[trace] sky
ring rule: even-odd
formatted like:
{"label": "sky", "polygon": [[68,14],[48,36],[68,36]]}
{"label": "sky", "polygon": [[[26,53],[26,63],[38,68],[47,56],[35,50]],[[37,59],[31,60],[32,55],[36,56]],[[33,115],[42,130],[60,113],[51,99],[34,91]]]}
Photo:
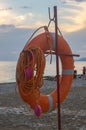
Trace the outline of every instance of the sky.
{"label": "sky", "polygon": [[[53,7],[56,6],[57,6],[57,12],[58,26],[63,36],[68,43],[72,50],[73,54],[79,54],[81,58],[82,57],[86,57],[86,0],[41,0],[0,0],[0,60],[17,60],[19,56],[19,54],[22,50],[24,46],[34,31],[41,26],[47,26],[49,22],[49,15],[48,8],[50,8],[50,16],[52,19],[54,14],[53,11]],[[54,31],[54,23],[52,20],[50,27],[49,26],[49,31]]]}

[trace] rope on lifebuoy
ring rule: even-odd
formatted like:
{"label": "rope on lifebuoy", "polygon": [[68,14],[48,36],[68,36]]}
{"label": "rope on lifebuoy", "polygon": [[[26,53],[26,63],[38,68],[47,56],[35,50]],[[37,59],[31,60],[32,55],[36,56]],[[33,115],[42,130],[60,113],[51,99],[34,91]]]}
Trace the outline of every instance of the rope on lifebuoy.
{"label": "rope on lifebuoy", "polygon": [[45,67],[45,58],[44,54],[40,48],[38,47],[30,47],[27,49],[22,51],[20,55],[20,63],[21,61],[20,68],[20,73],[21,71],[20,77],[20,81],[21,79],[23,86],[22,84],[23,88],[28,88],[26,89],[31,90],[33,88],[37,89],[41,87],[42,85],[42,80]]}

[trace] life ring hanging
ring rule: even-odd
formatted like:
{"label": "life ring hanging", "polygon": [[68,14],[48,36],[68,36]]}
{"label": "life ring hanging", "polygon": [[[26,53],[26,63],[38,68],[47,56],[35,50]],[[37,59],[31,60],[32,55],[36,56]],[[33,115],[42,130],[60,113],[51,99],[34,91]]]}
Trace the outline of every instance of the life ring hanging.
{"label": "life ring hanging", "polygon": [[[20,64],[24,62],[24,53],[22,52],[19,57],[17,65],[16,74],[17,75],[16,78],[18,86],[19,92],[22,98],[26,103],[30,105],[33,110],[37,104],[40,105],[41,108],[43,113],[51,111],[55,109],[58,102],[57,101],[57,86],[55,90],[48,95],[43,95],[45,94],[40,93],[40,87],[35,86],[37,84],[31,85],[33,86],[32,88],[31,88],[27,86],[32,84],[29,82],[35,78],[39,78],[35,76],[34,75],[34,69],[37,65],[36,61],[37,57],[35,57],[35,53],[33,54],[31,49],[29,48],[35,48],[39,50],[41,50],[40,51],[42,58],[43,61],[41,65],[43,65],[41,78],[39,79],[40,81],[40,85],[38,86],[42,86],[42,81],[43,73],[45,66],[45,61],[44,54],[45,54],[47,50],[51,50],[51,49],[55,51],[54,42],[52,33],[48,33],[48,34],[45,32],[40,34],[34,38],[29,42],[26,45],[23,50],[26,51],[28,51],[28,60],[27,65],[32,68],[30,68],[31,74],[32,74],[31,79],[28,80],[26,87],[24,87],[24,83],[21,82],[25,79],[23,78],[25,77],[21,78],[21,70],[23,69],[24,72],[25,68],[22,68]],[[74,67],[73,58],[74,57],[70,56],[60,55],[60,57],[62,65],[62,75],[60,83],[60,102],[63,102],[66,97],[67,96],[70,89],[73,78]],[[68,44],[62,36],[58,35],[58,53],[69,54],[70,54],[71,56],[72,52]],[[21,56],[22,54],[23,56],[22,58]],[[33,61],[34,58],[34,63]],[[32,66],[30,65],[33,64]],[[30,63],[29,61],[30,59]],[[30,75],[30,72],[29,73]]]}

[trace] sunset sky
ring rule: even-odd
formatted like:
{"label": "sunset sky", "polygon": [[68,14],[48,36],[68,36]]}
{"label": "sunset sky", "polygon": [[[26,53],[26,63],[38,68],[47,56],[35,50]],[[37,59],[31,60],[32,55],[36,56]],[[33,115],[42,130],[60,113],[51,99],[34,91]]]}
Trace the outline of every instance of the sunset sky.
{"label": "sunset sky", "polygon": [[[48,25],[49,20],[48,11],[48,7],[50,7],[51,18],[52,16],[53,18],[53,7],[56,6],[57,6],[58,23],[59,28],[63,35],[66,40],[69,44],[74,54],[80,54],[81,57],[86,57],[86,0],[41,0],[0,0],[0,60],[15,60],[17,59],[20,52],[34,30],[41,26]],[[52,25],[50,29],[52,32]]]}

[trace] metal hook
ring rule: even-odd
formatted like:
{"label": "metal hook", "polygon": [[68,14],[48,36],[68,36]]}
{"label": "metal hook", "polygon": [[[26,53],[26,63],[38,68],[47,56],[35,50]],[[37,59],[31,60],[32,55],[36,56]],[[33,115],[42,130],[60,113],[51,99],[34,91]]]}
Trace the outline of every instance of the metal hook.
{"label": "metal hook", "polygon": [[48,7],[49,19],[48,28],[52,20],[54,23],[54,20],[55,16],[53,14],[53,18],[51,18],[50,11],[50,7]]}
{"label": "metal hook", "polygon": [[[49,19],[50,20],[48,24],[48,28],[49,27],[51,22],[52,20],[55,24],[55,15],[54,13],[53,18],[51,18],[50,11],[50,7],[48,7]],[[63,37],[63,36],[58,26],[57,28],[61,36]]]}
{"label": "metal hook", "polygon": [[50,7],[48,7],[48,9],[49,17],[50,21],[54,21],[54,15],[53,18],[51,18],[50,11]]}

